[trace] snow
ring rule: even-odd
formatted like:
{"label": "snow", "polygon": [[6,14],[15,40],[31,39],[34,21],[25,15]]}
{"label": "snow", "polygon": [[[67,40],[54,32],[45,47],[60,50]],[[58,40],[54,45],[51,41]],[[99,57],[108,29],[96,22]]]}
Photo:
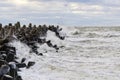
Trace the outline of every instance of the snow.
{"label": "snow", "polygon": [[[50,32],[48,32],[47,40],[53,40],[51,41],[55,44],[58,44],[58,46],[66,46],[62,48],[61,48],[58,53],[53,49],[44,44],[45,45],[40,45],[38,44],[40,48],[39,49],[38,51],[43,53],[45,55],[43,56],[37,56],[37,55],[33,53],[29,53],[30,48],[28,47],[24,44],[18,41],[14,41],[10,44],[17,48],[17,56],[21,58],[20,59],[24,57],[27,58],[26,64],[29,61],[34,61],[36,62],[35,65],[28,69],[24,68],[19,74],[22,76],[23,80],[28,80],[26,79],[33,80],[119,80],[120,76],[120,44],[120,31],[118,27],[114,28],[93,28],[95,27],[87,28],[83,28],[67,27],[63,27],[64,32],[66,32],[66,38],[64,41],[60,40],[56,37],[55,37],[54,33]],[[79,33],[80,34],[73,35],[74,31],[75,32],[78,31]],[[47,50],[47,54],[46,52]]]}

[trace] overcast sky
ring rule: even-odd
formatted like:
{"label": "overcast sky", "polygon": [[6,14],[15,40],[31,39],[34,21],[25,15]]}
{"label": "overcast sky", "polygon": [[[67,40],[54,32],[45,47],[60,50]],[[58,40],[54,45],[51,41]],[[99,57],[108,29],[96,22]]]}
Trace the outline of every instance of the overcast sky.
{"label": "overcast sky", "polygon": [[103,26],[110,25],[120,25],[120,0],[0,0],[0,22],[4,24],[6,24],[10,22],[14,23],[17,21],[19,21],[24,24],[29,24],[27,23],[31,22],[35,24],[49,24],[73,26],[96,25],[105,25]]}

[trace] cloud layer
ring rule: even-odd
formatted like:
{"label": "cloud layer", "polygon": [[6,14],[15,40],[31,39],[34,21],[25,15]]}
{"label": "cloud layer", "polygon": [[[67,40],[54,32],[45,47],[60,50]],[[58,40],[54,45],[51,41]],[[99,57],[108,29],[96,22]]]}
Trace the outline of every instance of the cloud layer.
{"label": "cloud layer", "polygon": [[30,22],[32,22],[35,24],[46,24],[65,25],[70,26],[70,25],[74,26],[89,25],[120,25],[119,21],[120,13],[119,15],[120,9],[120,0],[3,0],[1,1],[0,2],[0,22],[5,24],[11,22],[13,23],[17,21],[21,21],[22,23],[27,24]]}

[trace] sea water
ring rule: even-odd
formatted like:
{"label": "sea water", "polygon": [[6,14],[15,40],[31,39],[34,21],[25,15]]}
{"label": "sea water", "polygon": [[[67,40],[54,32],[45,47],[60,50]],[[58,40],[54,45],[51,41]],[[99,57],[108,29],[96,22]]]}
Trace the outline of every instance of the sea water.
{"label": "sea water", "polygon": [[29,47],[22,43],[18,41],[13,41],[11,44],[11,45],[16,47],[17,51],[17,55],[19,58],[19,60],[18,61],[22,59],[23,58],[27,58],[26,64],[29,61],[35,61],[36,63],[35,65],[28,69],[24,68],[20,70],[23,70],[18,74],[22,76],[23,80],[119,80],[120,78],[120,27],[63,27],[63,29],[65,33],[66,38],[65,40],[61,40],[56,37],[55,34],[49,31],[47,35],[47,40],[51,40],[53,44],[57,44],[58,46],[62,46],[58,52],[55,51],[55,49],[49,47],[45,44],[43,45],[37,44],[39,47],[38,51],[42,53],[43,53],[44,56],[39,56],[34,53],[29,53],[30,49]]}

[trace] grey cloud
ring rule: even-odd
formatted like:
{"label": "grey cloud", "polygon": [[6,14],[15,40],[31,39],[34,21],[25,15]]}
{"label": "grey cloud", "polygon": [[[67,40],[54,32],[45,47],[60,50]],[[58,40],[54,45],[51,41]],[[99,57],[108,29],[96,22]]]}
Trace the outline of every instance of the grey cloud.
{"label": "grey cloud", "polygon": [[[92,24],[96,25],[95,24],[91,22],[93,21],[97,24],[106,24],[111,22],[111,24],[117,24],[120,16],[119,14],[120,10],[120,5],[118,4],[119,0],[117,0],[114,4],[113,2],[112,4],[113,0],[26,0],[26,2],[21,4],[17,3],[19,5],[16,5],[16,2],[9,2],[12,0],[2,0],[2,2],[0,2],[0,8],[1,12],[0,13],[0,18],[2,18],[2,20],[1,21],[5,23],[11,21],[11,22],[22,21],[23,23],[32,22],[38,24],[42,24],[44,23],[49,24],[53,24],[74,25],[79,25],[88,24],[92,25]],[[113,22],[115,23],[112,23]]]}

